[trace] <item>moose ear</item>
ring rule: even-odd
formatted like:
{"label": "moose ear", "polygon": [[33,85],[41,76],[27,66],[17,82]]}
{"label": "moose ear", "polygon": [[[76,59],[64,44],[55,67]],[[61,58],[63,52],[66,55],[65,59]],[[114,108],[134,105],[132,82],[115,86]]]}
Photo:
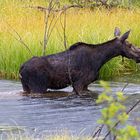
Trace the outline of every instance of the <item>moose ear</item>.
{"label": "moose ear", "polygon": [[121,32],[119,28],[117,27],[115,27],[114,33],[114,37],[117,37],[121,35]]}
{"label": "moose ear", "polygon": [[125,33],[120,37],[120,41],[123,43],[129,36],[130,32],[130,30]]}

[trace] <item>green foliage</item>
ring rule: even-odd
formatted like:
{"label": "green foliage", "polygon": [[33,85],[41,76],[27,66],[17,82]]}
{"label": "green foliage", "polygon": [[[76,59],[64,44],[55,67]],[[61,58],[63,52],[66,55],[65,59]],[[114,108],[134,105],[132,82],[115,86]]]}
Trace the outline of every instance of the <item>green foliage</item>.
{"label": "green foliage", "polygon": [[125,126],[127,127],[120,129],[122,130],[118,130],[117,134],[119,134],[117,136],[117,140],[140,140],[140,136],[137,129],[136,128],[136,127],[129,125]]}
{"label": "green foliage", "polygon": [[[104,90],[102,94],[101,94],[96,102],[98,103],[102,103],[104,102],[106,103],[106,107],[101,110],[101,117],[98,122],[98,123],[103,124],[109,129],[107,130],[111,132],[111,136],[116,137],[116,140],[140,140],[140,133],[139,135],[138,131],[135,126],[127,125],[126,124],[129,117],[128,113],[127,113],[125,105],[123,103],[126,99],[126,98],[122,92],[118,92],[117,91],[116,96],[112,95],[111,89],[108,83],[104,82],[105,81],[100,81],[101,86],[103,86]],[[115,124],[120,124],[121,126],[119,128],[115,126],[117,125]]]}
{"label": "green foliage", "polygon": [[86,7],[92,7],[99,6],[112,7],[116,6],[117,8],[117,6],[130,7],[132,4],[131,0],[69,0],[70,3],[80,5]]}

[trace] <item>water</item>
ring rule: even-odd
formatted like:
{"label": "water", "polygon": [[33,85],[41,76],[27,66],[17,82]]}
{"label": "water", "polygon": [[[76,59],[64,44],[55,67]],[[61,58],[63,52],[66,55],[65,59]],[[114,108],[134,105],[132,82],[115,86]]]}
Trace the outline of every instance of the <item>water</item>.
{"label": "water", "polygon": [[[69,93],[67,92],[73,91],[71,87],[64,89],[60,92],[54,92],[56,91],[50,93],[44,97],[40,96],[38,97],[34,96],[36,95],[26,96],[22,94],[22,88],[20,82],[11,81],[5,80],[0,80],[0,134],[3,134],[3,132],[12,131],[19,133],[25,133],[28,135],[35,137],[42,137],[43,135],[47,135],[60,134],[66,132],[73,135],[92,135],[95,129],[99,125],[95,122],[100,118],[100,110],[105,105],[97,105],[95,102],[97,95],[101,93],[103,89],[98,83],[90,84],[89,89],[93,91],[93,96],[75,97],[72,96],[68,97]],[[122,90],[126,84],[125,80],[130,82],[128,86],[126,87],[124,91],[129,97],[127,101],[126,100],[126,105],[131,107],[140,97],[140,87],[139,81],[137,81],[138,77],[134,77],[133,81],[125,77],[119,80],[125,82],[111,82],[111,87],[114,92]],[[140,105],[138,105],[133,111],[130,116],[129,123],[130,123],[139,127],[138,124],[140,124]]]}

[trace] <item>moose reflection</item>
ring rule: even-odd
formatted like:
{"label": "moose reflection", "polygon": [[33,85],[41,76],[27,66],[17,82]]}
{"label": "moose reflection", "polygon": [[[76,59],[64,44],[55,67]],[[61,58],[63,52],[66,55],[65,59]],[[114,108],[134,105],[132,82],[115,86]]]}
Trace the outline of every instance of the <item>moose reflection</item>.
{"label": "moose reflection", "polygon": [[88,85],[94,81],[98,79],[99,71],[102,66],[108,61],[113,58],[120,55],[127,58],[135,60],[137,63],[140,62],[140,49],[135,47],[130,43],[125,40],[129,37],[130,31],[126,32],[122,36],[118,37],[120,33],[119,29],[115,29],[115,35],[116,37],[114,39],[101,44],[93,45],[95,44],[89,44],[81,42],[79,42],[73,45],[67,50],[60,53],[39,57],[33,57],[22,65],[19,72],[21,81],[22,82],[23,90],[29,93],[31,92],[36,93],[45,93],[49,87],[49,89],[59,89],[64,88],[70,85],[72,85],[75,93],[79,95],[80,94],[84,91],[87,90]]}

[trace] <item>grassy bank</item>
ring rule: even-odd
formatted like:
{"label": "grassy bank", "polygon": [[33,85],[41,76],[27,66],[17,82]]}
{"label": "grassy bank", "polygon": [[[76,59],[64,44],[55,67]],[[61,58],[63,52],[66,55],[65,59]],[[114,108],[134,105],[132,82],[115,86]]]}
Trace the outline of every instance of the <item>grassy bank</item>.
{"label": "grassy bank", "polygon": [[[0,77],[7,78],[18,78],[18,71],[21,64],[28,59],[32,57],[27,50],[20,42],[15,39],[15,37],[18,38],[18,37],[14,30],[19,33],[23,40],[28,45],[31,50],[33,55],[38,56],[42,55],[42,47],[44,31],[44,13],[36,9],[30,8],[28,6],[46,5],[43,1],[28,2],[14,1],[6,1],[2,0],[0,6]],[[129,39],[134,45],[140,46],[140,35],[139,30],[140,20],[140,10],[138,9],[133,10],[123,9],[109,9],[111,10],[103,9],[97,9],[92,10],[88,9],[72,9],[67,12],[67,24],[66,33],[68,44],[68,46],[76,42],[81,41],[94,44],[104,42],[108,40],[113,38],[113,33],[116,26],[121,27],[122,33],[132,28],[132,31]],[[114,59],[110,62],[105,65],[101,70],[101,77],[105,79],[105,78],[109,78],[120,75],[123,73],[127,73],[136,72],[140,70],[137,64],[131,60],[126,60],[123,64],[121,57],[119,57]],[[53,31],[47,47],[47,54],[50,54],[63,51],[65,48],[63,44],[63,31],[62,27],[61,22],[63,22],[63,14],[62,17],[57,19],[57,23]]]}

